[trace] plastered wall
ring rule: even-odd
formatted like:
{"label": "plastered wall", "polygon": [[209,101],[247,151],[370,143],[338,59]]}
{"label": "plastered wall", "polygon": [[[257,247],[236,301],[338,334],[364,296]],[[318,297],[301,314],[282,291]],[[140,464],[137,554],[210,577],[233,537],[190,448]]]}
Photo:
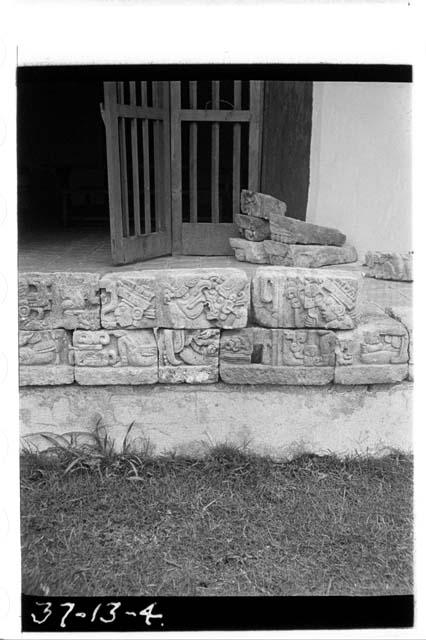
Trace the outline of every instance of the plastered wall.
{"label": "plastered wall", "polygon": [[411,228],[411,84],[393,83],[314,82],[309,196],[306,221],[339,228],[346,233],[349,242],[354,244],[362,259],[366,250],[408,251],[412,249]]}

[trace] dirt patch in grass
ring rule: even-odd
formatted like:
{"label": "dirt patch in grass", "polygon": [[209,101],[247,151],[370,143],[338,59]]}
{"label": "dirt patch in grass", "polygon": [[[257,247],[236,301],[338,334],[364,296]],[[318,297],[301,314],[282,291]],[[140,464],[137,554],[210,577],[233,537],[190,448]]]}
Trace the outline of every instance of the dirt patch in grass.
{"label": "dirt patch in grass", "polygon": [[24,593],[70,596],[91,595],[351,595],[412,594],[412,458],[396,454],[380,459],[339,459],[332,457],[303,456],[291,462],[280,463],[261,457],[242,454],[223,447],[198,460],[174,457],[133,459],[133,467],[120,458],[84,471],[73,469],[64,475],[66,462],[59,457],[25,454],[21,460],[22,566]]}

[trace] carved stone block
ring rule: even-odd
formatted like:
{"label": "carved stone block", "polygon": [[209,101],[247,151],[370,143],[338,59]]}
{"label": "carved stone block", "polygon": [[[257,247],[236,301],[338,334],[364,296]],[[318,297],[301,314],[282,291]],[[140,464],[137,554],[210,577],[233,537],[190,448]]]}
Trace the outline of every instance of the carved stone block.
{"label": "carved stone block", "polygon": [[354,329],[357,318],[357,303],[361,280],[360,274],[334,270],[322,270],[318,271],[298,268],[258,267],[252,281],[252,306],[254,323],[267,327],[300,328]]}
{"label": "carved stone block", "polygon": [[270,240],[265,240],[263,244],[265,252],[268,256],[270,264],[275,265],[300,267],[305,268],[315,268],[327,265],[341,264],[355,262],[357,261],[357,253],[354,247],[350,245],[345,245],[341,247],[326,245],[309,245],[287,244]]}
{"label": "carved stone block", "polygon": [[269,195],[247,190],[242,190],[241,195],[241,209],[242,213],[251,216],[262,218],[269,220],[271,213],[274,213],[281,216],[285,216],[287,209],[287,204]]}
{"label": "carved stone block", "polygon": [[271,239],[275,241],[290,244],[305,244],[309,245],[313,244],[342,246],[346,241],[346,236],[338,230],[301,221],[296,219],[283,216],[272,212],[269,218],[270,224]]}
{"label": "carved stone block", "polygon": [[19,298],[19,328],[29,330],[40,330],[52,328],[63,328],[71,330],[78,328],[89,329],[99,329],[100,322],[99,275],[91,273],[57,272],[59,273],[25,273],[20,275],[18,288]]}
{"label": "carved stone block", "polygon": [[246,273],[237,269],[177,269],[163,272],[159,284],[160,298],[159,326],[163,328],[236,328],[246,326],[250,295],[250,285]]}
{"label": "carved stone block", "polygon": [[391,317],[401,323],[407,331],[409,338],[408,354],[409,358],[409,364],[408,371],[409,369],[408,380],[413,380],[414,362],[413,326],[412,313],[411,307],[405,306],[393,306],[385,309],[386,313]]}
{"label": "carved stone block", "polygon": [[219,347],[219,339],[220,331],[216,329],[197,329],[193,330],[181,329],[159,329],[157,335],[159,354],[159,382],[171,384],[178,383],[187,383],[194,384],[213,383],[218,381]]}
{"label": "carved stone block", "polygon": [[406,378],[408,373],[408,334],[404,326],[384,313],[368,311],[362,314],[357,328],[351,331],[337,331],[335,383],[340,384],[374,384],[399,382]]}
{"label": "carved stone block", "polygon": [[270,237],[270,231],[269,222],[261,218],[242,214],[238,214],[235,219],[235,221],[239,229],[239,232],[242,237],[249,241],[260,242]]}
{"label": "carved stone block", "polygon": [[336,339],[332,331],[311,329],[300,330],[288,329],[269,329],[254,327],[240,330],[222,331],[220,345],[220,376],[223,381],[233,384],[271,384],[294,385],[321,385],[330,383],[334,378],[335,346]]}
{"label": "carved stone block", "polygon": [[368,268],[365,274],[368,277],[387,280],[406,281],[413,281],[412,266],[412,260],[413,252],[399,253],[389,252],[370,251],[366,253],[364,263]]}
{"label": "carved stone block", "polygon": [[229,242],[235,253],[235,258],[240,261],[245,262],[261,264],[269,264],[269,259],[265,250],[263,242],[253,242],[240,238],[230,238]]}
{"label": "carved stone block", "polygon": [[157,293],[156,288],[159,272],[142,271],[144,272],[124,272],[106,274],[100,279],[101,299],[101,324],[105,329],[126,328],[138,329],[151,328],[158,326],[157,309]]}
{"label": "carved stone block", "polygon": [[48,385],[69,384],[74,382],[74,370],[70,356],[70,347],[71,343],[69,334],[63,329],[54,330],[28,331],[19,330],[19,382],[21,386],[34,385]]}
{"label": "carved stone block", "polygon": [[158,382],[158,354],[156,340],[153,330],[131,330],[120,329],[116,330],[81,331],[76,329],[73,334],[73,346],[75,365],[75,379],[79,384],[90,385],[125,384],[150,384]]}

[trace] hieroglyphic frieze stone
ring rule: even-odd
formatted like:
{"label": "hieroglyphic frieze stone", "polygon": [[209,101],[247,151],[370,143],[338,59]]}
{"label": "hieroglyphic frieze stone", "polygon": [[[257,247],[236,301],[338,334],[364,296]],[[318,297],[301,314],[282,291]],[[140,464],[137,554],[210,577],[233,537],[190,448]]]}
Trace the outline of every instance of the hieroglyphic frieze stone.
{"label": "hieroglyphic frieze stone", "polygon": [[355,262],[357,261],[357,253],[354,247],[350,245],[345,245],[340,247],[328,245],[309,245],[287,244],[270,240],[264,240],[263,246],[271,265],[291,266],[305,268],[317,268],[322,266]]}
{"label": "hieroglyphic frieze stone", "polygon": [[159,382],[166,383],[184,383],[197,384],[218,382],[219,340],[220,331],[216,329],[158,329],[157,335],[159,354]]}
{"label": "hieroglyphic frieze stone", "polygon": [[346,236],[337,229],[317,225],[292,218],[283,216],[275,213],[271,213],[269,218],[270,226],[271,239],[275,241],[290,244],[305,244],[310,245],[312,244],[342,246],[346,241]]}
{"label": "hieroglyphic frieze stone", "polygon": [[359,323],[356,329],[349,331],[336,331],[336,360],[335,383],[342,384],[374,384],[399,382],[407,377],[408,369],[408,344],[409,340],[407,331],[403,325],[382,312],[368,310],[362,313]]}
{"label": "hieroglyphic frieze stone", "polygon": [[230,245],[234,251],[236,259],[240,261],[259,264],[269,264],[269,259],[264,247],[264,242],[254,242],[240,238],[229,238]]}
{"label": "hieroglyphic frieze stone", "polygon": [[159,283],[160,297],[159,326],[165,328],[234,328],[246,326],[248,312],[250,292],[250,286],[246,273],[237,269],[225,269],[177,269],[163,272]]}
{"label": "hieroglyphic frieze stone", "polygon": [[409,359],[409,372],[408,379],[413,381],[414,355],[413,332],[413,326],[412,309],[408,306],[401,306],[393,305],[392,307],[388,307],[384,310],[389,316],[402,324],[407,331],[409,339],[408,353]]}
{"label": "hieroglyphic frieze stone", "polygon": [[287,204],[269,195],[243,189],[241,193],[241,200],[240,204],[242,213],[251,216],[262,218],[269,220],[271,213],[274,213],[281,216],[285,216],[287,209]]}
{"label": "hieroglyphic frieze stone", "polygon": [[58,272],[56,273],[25,273],[20,275],[18,288],[19,300],[18,306],[19,322],[19,328],[29,330],[39,330],[53,328],[64,328],[70,330],[78,328],[87,329],[98,329],[100,324],[99,275],[92,273]]}
{"label": "hieroglyphic frieze stone", "polygon": [[254,321],[261,326],[283,328],[303,328],[354,329],[357,317],[357,302],[360,286],[361,278],[358,274],[334,270],[326,270],[316,271],[298,268],[260,267],[256,271],[252,281],[252,305]]}
{"label": "hieroglyphic frieze stone", "polygon": [[19,330],[19,377],[21,386],[32,385],[46,385],[69,384],[74,382],[74,370],[70,356],[70,347],[71,343],[69,334],[64,329],[29,331]]}
{"label": "hieroglyphic frieze stone", "polygon": [[239,230],[240,236],[249,241],[260,242],[270,237],[270,231],[269,222],[261,218],[242,214],[237,214],[235,218],[235,222],[237,225]]}
{"label": "hieroglyphic frieze stone", "polygon": [[306,329],[271,329],[252,327],[244,329],[231,331],[222,331],[220,345],[220,376],[223,381],[234,384],[257,384],[314,385],[328,384],[332,381],[334,374],[335,352],[335,333],[326,330]]}
{"label": "hieroglyphic frieze stone", "polygon": [[158,279],[158,272],[139,272],[111,273],[104,276],[100,279],[101,299],[101,326],[108,329],[119,328],[133,328],[137,329],[157,327],[157,306],[156,283]]}
{"label": "hieroglyphic frieze stone", "polygon": [[370,251],[366,253],[364,263],[367,267],[365,275],[368,277],[387,280],[406,281],[413,281],[412,266],[412,262],[413,252],[399,253],[393,252]]}
{"label": "hieroglyphic frieze stone", "polygon": [[116,330],[108,330],[88,331],[76,330],[73,334],[73,346],[75,365],[75,379],[78,383],[87,385],[124,384],[150,384],[158,381],[158,355],[156,339],[153,330],[132,330],[118,329]]}

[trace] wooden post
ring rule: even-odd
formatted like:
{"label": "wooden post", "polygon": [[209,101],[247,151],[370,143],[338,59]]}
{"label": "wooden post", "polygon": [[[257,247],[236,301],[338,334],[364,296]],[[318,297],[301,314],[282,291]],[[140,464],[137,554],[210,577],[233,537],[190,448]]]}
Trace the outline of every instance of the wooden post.
{"label": "wooden post", "polygon": [[[212,139],[211,162],[211,198],[212,220],[213,223],[219,223],[219,166],[220,152],[219,143],[220,126],[218,122],[213,122],[212,127]],[[220,109],[220,81],[212,81],[212,109]]]}

